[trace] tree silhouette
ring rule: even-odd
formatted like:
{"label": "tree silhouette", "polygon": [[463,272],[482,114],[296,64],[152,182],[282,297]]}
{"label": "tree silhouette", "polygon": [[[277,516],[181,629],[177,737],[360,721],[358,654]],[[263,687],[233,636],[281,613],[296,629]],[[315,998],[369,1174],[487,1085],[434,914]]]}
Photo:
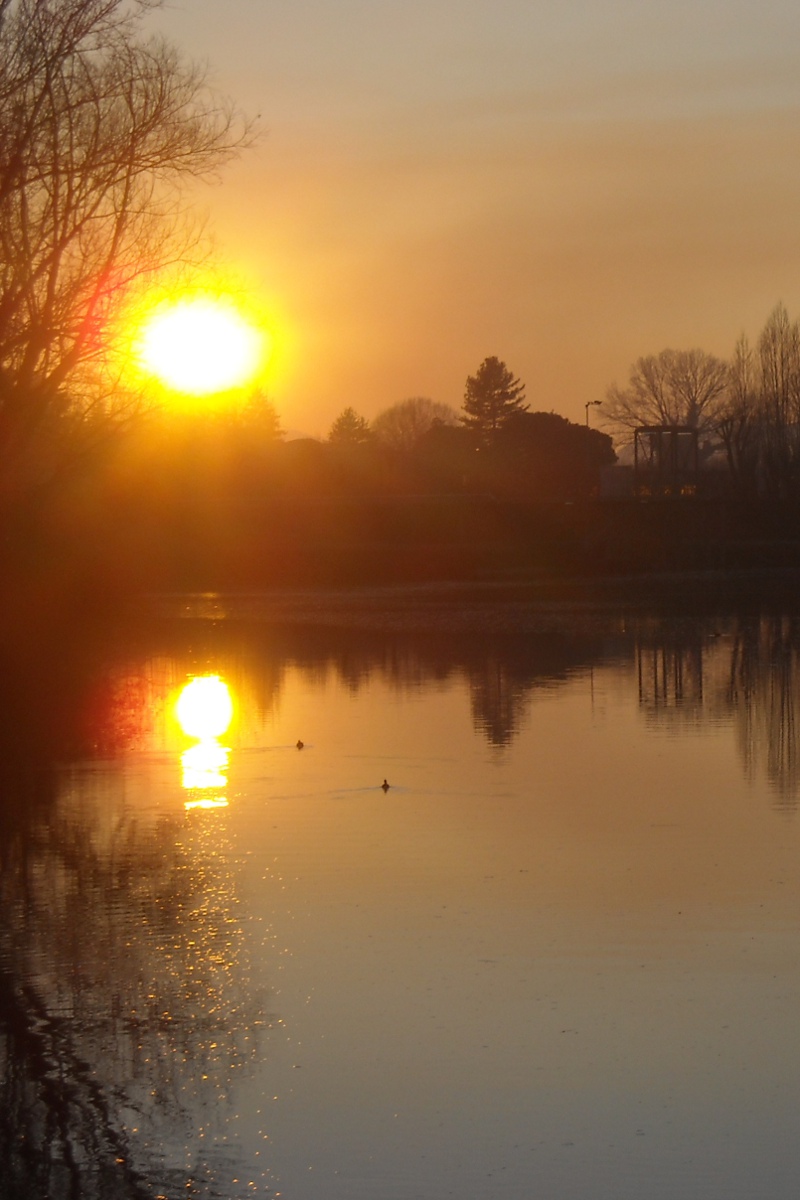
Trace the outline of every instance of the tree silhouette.
{"label": "tree silhouette", "polygon": [[797,434],[800,417],[800,322],[791,320],[783,304],[779,304],[769,316],[757,344],[760,381],[758,413],[762,447],[762,473],[765,490],[774,497],[783,500],[796,497],[800,482],[800,439]]}
{"label": "tree silhouette", "polygon": [[203,72],[184,61],[168,43],[142,35],[140,26],[152,4],[145,0],[0,0],[0,449],[4,463],[21,467],[22,456],[33,448],[32,463],[40,470],[47,451],[57,458],[65,427],[72,437],[99,416],[119,415],[125,397],[119,324],[132,291],[157,272],[186,265],[197,243],[180,201],[181,185],[213,173],[249,136],[229,103],[220,100],[208,89]]}
{"label": "tree silhouette", "polygon": [[454,426],[458,424],[458,414],[449,406],[426,397],[416,396],[396,403],[380,413],[372,422],[372,429],[376,438],[395,449],[408,452],[415,450],[421,438],[437,423],[447,426]]}
{"label": "tree silhouette", "polygon": [[758,367],[747,339],[743,334],[737,341],[731,361],[728,392],[717,413],[715,420],[715,431],[722,441],[732,485],[738,495],[752,500],[757,494],[759,478],[763,473],[764,442],[762,421],[760,416]]}
{"label": "tree silhouette", "polygon": [[369,442],[372,437],[369,422],[348,405],[332,424],[328,437],[330,443],[338,445],[362,445]]}
{"label": "tree silhouette", "polygon": [[607,391],[603,412],[608,424],[616,431],[630,439],[631,432],[638,427],[652,425],[672,425],[687,426],[701,430],[711,428],[728,392],[731,371],[727,363],[699,349],[680,351],[666,349],[657,354],[639,358],[631,369],[627,388],[613,384]]}
{"label": "tree silhouette", "polygon": [[515,414],[527,411],[527,407],[524,403],[524,386],[496,356],[485,359],[474,376],[469,376],[466,383],[463,408],[465,415],[460,418],[463,424],[475,432],[483,439],[490,438]]}
{"label": "tree silhouette", "polygon": [[231,414],[231,423],[238,429],[260,442],[276,443],[282,440],[284,436],[279,415],[274,405],[263,392],[257,391],[250,394]]}
{"label": "tree silhouette", "polygon": [[598,491],[601,467],[614,464],[616,457],[610,436],[581,424],[574,423],[555,413],[537,412],[524,412],[512,415],[498,433],[485,457],[491,470],[493,491],[497,494],[520,498],[574,499],[591,495]]}

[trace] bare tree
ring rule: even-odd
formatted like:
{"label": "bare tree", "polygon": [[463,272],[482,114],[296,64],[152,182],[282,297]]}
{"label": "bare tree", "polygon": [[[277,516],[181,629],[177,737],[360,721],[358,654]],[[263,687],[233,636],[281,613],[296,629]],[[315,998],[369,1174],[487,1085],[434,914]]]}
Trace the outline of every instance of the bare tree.
{"label": "bare tree", "polygon": [[761,391],[766,410],[778,424],[784,425],[796,422],[800,405],[800,324],[791,321],[784,305],[780,302],[770,314],[759,337],[758,352],[761,375]]}
{"label": "bare tree", "polygon": [[391,406],[376,416],[372,422],[372,430],[377,439],[398,450],[409,452],[413,450],[421,437],[429,431],[434,424],[457,426],[459,421],[457,412],[449,406],[426,397],[418,396],[401,401]]}
{"label": "bare tree", "polygon": [[757,362],[746,336],[742,335],[737,341],[730,364],[728,392],[717,410],[714,429],[721,439],[725,449],[731,480],[739,494],[752,494],[757,490],[762,449],[762,425],[760,417],[760,389]]}
{"label": "bare tree", "polygon": [[632,367],[627,387],[622,388],[614,384],[607,391],[603,412],[606,422],[618,435],[629,436],[635,428],[650,425],[680,425],[704,430],[712,425],[718,408],[727,392],[729,368],[725,362],[699,349],[677,351],[666,349],[659,353],[638,359]]}
{"label": "bare tree", "polygon": [[797,321],[791,321],[783,304],[778,304],[771,312],[758,339],[758,354],[760,377],[759,417],[763,447],[763,486],[771,496],[782,499],[795,494],[800,483],[800,328]]}
{"label": "bare tree", "polygon": [[40,456],[55,423],[120,407],[119,363],[114,361],[116,322],[133,289],[147,276],[185,261],[191,240],[183,218],[182,185],[211,174],[248,140],[250,130],[227,101],[218,99],[207,85],[205,75],[163,40],[147,36],[141,25],[155,0],[0,0],[0,451],[6,464],[32,451]]}

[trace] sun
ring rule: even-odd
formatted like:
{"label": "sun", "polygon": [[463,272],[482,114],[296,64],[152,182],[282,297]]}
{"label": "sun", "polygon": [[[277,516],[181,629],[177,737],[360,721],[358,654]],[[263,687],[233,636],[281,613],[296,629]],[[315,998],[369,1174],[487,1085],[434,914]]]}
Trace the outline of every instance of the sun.
{"label": "sun", "polygon": [[137,346],[137,357],[144,370],[175,391],[195,396],[206,396],[244,386],[256,378],[266,357],[267,341],[265,333],[245,317],[233,302],[215,297],[197,296],[163,302],[143,321]]}

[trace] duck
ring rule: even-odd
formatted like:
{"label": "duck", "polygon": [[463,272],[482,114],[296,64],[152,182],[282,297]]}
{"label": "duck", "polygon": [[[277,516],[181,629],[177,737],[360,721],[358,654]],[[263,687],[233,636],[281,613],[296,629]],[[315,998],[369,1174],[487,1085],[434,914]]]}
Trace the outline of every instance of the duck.
{"label": "duck", "polygon": [[388,791],[390,786],[386,778],[385,777],[381,786],[384,791],[384,792]]}
{"label": "duck", "polygon": [[296,741],[296,746],[298,750],[302,750],[304,748],[304,744],[302,740],[298,739],[297,743]]}

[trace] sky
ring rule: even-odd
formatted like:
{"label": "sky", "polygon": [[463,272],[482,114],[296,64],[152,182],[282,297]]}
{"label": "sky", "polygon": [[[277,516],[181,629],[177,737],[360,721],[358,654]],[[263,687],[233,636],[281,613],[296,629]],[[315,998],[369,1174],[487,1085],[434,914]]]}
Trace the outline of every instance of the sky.
{"label": "sky", "polygon": [[[198,195],[221,255],[263,302],[277,333],[268,389],[286,429],[322,437],[346,405],[370,419],[392,404],[420,394],[460,409],[467,379],[487,356],[496,355],[525,383],[528,406],[584,422],[589,401],[602,400],[610,383],[624,383],[636,357],[693,346],[727,357],[741,332],[754,339],[778,301],[800,317],[800,6],[790,0],[468,0],[171,0],[151,21],[189,56],[209,63],[212,81],[260,122],[261,140]],[[591,409],[590,420],[602,428],[602,408]]]}

